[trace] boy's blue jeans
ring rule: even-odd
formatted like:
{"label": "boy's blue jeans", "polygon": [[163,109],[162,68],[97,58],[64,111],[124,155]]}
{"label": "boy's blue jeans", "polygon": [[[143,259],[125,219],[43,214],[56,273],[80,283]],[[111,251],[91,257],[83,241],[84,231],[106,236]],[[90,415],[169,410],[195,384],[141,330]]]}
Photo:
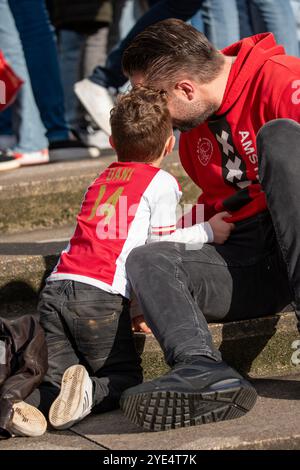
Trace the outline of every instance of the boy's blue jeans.
{"label": "boy's blue jeans", "polygon": [[66,369],[72,365],[82,363],[87,369],[94,384],[93,412],[102,412],[118,408],[120,395],[127,388],[142,383],[142,370],[140,364],[141,360],[136,350],[131,329],[131,323],[129,313],[129,302],[120,295],[111,294],[93,286],[69,280],[47,282],[41,294],[38,309],[40,316],[40,322],[45,332],[48,351],[48,359],[49,367],[43,383],[25,401],[37,407],[47,416],[50,406],[59,393],[62,376]]}

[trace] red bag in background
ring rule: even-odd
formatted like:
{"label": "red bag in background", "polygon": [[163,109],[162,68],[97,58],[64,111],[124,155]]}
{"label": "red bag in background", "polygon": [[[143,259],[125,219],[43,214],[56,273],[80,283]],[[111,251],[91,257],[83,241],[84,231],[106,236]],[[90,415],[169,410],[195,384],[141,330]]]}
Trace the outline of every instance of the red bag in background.
{"label": "red bag in background", "polygon": [[0,51],[0,111],[1,111],[11,104],[15,98],[19,90],[23,83],[23,82],[15,73],[8,63],[7,63],[1,50]]}

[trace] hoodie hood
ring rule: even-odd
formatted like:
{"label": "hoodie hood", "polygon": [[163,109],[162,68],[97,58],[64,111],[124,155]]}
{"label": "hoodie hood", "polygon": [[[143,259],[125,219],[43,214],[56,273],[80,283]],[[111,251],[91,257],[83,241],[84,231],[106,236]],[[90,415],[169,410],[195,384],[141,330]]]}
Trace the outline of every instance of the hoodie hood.
{"label": "hoodie hood", "polygon": [[271,57],[285,54],[284,47],[276,43],[273,33],[264,33],[243,39],[236,43],[222,50],[222,53],[227,56],[237,57],[231,69],[222,103],[217,113],[215,114],[220,115],[225,114],[239,98],[244,88],[247,83],[265,63]]}

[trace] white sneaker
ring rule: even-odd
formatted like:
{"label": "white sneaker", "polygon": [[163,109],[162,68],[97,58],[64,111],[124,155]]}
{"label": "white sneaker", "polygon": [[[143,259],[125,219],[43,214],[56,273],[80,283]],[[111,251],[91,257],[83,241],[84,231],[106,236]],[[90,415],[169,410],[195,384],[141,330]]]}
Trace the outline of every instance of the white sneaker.
{"label": "white sneaker", "polygon": [[18,168],[20,167],[20,163],[16,157],[12,154],[11,153],[3,152],[0,149],[0,172],[3,171],[7,171]]}
{"label": "white sneaker", "polygon": [[63,141],[51,142],[49,146],[50,158],[50,162],[57,162],[70,161],[88,158],[98,158],[101,154],[100,150],[95,146],[89,146],[77,140],[68,139]]}
{"label": "white sneaker", "polygon": [[111,134],[110,119],[110,112],[114,105],[112,97],[108,90],[104,87],[101,86],[94,83],[89,79],[85,79],[80,81],[75,84],[74,89],[75,93],[85,108],[92,117],[98,126],[109,135]]}
{"label": "white sneaker", "polygon": [[109,137],[103,130],[99,129],[100,130],[95,130],[90,132],[84,131],[78,131],[78,134],[81,140],[88,146],[96,147],[101,150],[108,150],[112,151],[112,148],[109,141]]}
{"label": "white sneaker", "polygon": [[39,151],[38,151],[19,153],[12,151],[12,153],[18,161],[21,166],[33,165],[44,164],[49,163],[49,153],[48,149],[43,149]]}
{"label": "white sneaker", "polygon": [[35,437],[40,436],[44,434],[47,428],[47,424],[46,420],[44,416],[38,409],[33,406],[22,401],[14,404],[13,407],[13,414],[10,426],[10,432],[15,436],[22,436]]}
{"label": "white sneaker", "polygon": [[56,429],[67,429],[74,425],[75,423],[80,421],[90,413],[92,408],[93,390],[93,384],[84,366],[80,365],[75,365],[68,368],[63,375],[60,394],[52,404],[49,413],[49,420],[52,426]]}

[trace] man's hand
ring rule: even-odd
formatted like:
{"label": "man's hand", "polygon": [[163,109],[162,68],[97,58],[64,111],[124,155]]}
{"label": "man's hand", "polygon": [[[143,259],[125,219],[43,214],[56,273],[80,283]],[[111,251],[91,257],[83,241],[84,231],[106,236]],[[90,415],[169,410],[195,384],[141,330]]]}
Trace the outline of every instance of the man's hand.
{"label": "man's hand", "polygon": [[235,228],[234,224],[226,222],[222,219],[227,218],[232,216],[227,212],[222,212],[217,214],[209,220],[209,224],[210,224],[214,234],[214,242],[218,244],[222,244],[227,240],[230,235],[231,231]]}
{"label": "man's hand", "polygon": [[142,332],[147,334],[151,334],[152,333],[151,331],[145,322],[143,315],[140,315],[132,319],[132,330],[135,332]]}

